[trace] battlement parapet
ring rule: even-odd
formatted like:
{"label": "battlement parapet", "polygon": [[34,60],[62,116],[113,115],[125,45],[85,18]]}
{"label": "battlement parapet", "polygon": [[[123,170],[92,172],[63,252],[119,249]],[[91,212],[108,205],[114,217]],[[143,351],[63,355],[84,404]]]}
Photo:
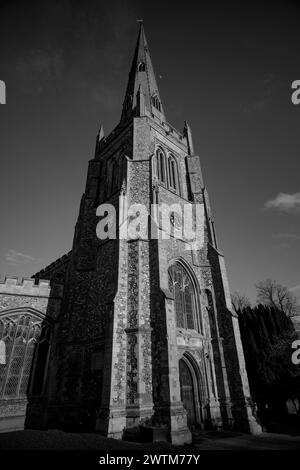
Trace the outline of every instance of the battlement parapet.
{"label": "battlement parapet", "polygon": [[[31,296],[38,297],[49,297],[53,295],[53,288],[51,288],[49,280],[44,280],[40,279],[37,283],[35,279],[29,278],[24,278],[20,279],[17,277],[5,277],[4,280],[0,280],[0,294],[10,294]],[[55,288],[55,296],[62,296],[62,286],[55,286],[60,288],[59,289]]]}

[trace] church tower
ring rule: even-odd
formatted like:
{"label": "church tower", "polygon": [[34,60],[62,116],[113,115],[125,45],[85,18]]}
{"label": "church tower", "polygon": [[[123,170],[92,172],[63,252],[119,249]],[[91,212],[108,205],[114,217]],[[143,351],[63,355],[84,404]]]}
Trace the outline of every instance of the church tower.
{"label": "church tower", "polygon": [[[194,150],[191,130],[188,123],[180,133],[168,123],[158,88],[143,26],[141,22],[119,125],[106,137],[102,126],[97,137],[94,159],[90,159],[85,192],[82,197],[72,250],[62,265],[58,263],[35,277],[64,278],[64,294],[61,311],[57,321],[46,384],[44,426],[96,430],[110,437],[120,438],[132,435],[150,424],[167,430],[169,440],[175,444],[190,443],[193,429],[233,429],[249,432],[259,432],[259,426],[254,417],[237,318],[232,310],[224,258],[218,247],[208,196],[201,174],[200,159]],[[199,230],[200,244],[194,246],[181,230],[183,221],[180,213],[186,207],[200,207],[201,223]],[[141,226],[134,237],[123,236],[124,226],[138,218],[144,210],[148,224],[145,231]],[[104,237],[99,233],[105,224],[109,236]],[[166,219],[169,223],[169,233],[164,229]],[[131,207],[140,208],[134,216]]]}

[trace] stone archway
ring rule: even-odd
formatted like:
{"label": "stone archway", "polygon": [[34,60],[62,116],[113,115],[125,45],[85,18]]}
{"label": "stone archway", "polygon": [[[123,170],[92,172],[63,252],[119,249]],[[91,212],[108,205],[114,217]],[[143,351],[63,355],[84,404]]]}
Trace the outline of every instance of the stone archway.
{"label": "stone archway", "polygon": [[190,430],[192,431],[197,428],[202,428],[204,427],[202,411],[202,404],[200,400],[200,393],[201,386],[199,374],[199,371],[196,370],[194,365],[188,356],[184,354],[179,361],[179,373],[180,385],[181,399],[185,408],[187,412],[187,423]]}
{"label": "stone archway", "polygon": [[194,429],[197,423],[196,418],[196,412],[194,394],[195,396],[194,390],[194,386],[192,376],[188,366],[185,361],[181,359],[179,362],[179,368],[180,386],[181,398],[183,405],[187,412],[187,424],[190,430]]}

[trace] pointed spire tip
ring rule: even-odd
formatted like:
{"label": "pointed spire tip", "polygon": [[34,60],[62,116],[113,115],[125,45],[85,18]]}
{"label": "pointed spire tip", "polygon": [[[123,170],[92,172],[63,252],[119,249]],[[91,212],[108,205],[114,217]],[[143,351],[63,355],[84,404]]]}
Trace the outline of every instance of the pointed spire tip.
{"label": "pointed spire tip", "polygon": [[140,25],[133,59],[129,75],[129,78],[126,91],[121,119],[122,120],[130,116],[137,104],[137,94],[144,95],[145,107],[150,114],[155,106],[157,111],[164,115],[154,71],[149,52],[142,19],[138,19],[137,21]]}

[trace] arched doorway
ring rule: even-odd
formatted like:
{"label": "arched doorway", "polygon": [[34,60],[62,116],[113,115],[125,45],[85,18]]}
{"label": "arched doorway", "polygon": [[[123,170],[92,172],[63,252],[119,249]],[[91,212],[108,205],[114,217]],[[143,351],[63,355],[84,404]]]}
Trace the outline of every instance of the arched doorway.
{"label": "arched doorway", "polygon": [[187,412],[187,424],[190,429],[194,429],[197,424],[197,416],[195,402],[195,393],[192,374],[185,360],[181,359],[179,362],[179,375],[180,381],[181,399],[185,408]]}

